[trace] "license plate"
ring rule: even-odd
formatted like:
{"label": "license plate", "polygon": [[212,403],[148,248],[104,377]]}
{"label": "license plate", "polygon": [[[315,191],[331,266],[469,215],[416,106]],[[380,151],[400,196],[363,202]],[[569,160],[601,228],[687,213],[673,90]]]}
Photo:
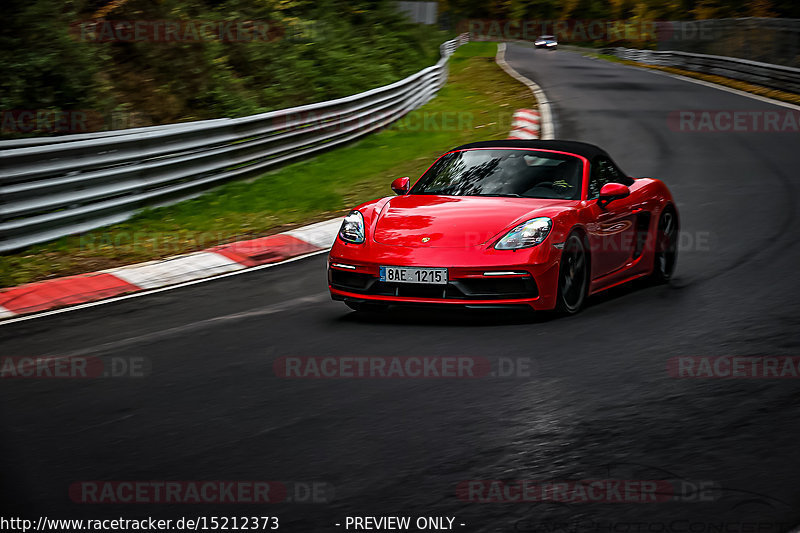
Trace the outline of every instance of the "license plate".
{"label": "license plate", "polygon": [[406,267],[380,266],[380,281],[399,283],[429,284],[438,285],[446,285],[448,281],[447,272],[447,268],[428,268]]}

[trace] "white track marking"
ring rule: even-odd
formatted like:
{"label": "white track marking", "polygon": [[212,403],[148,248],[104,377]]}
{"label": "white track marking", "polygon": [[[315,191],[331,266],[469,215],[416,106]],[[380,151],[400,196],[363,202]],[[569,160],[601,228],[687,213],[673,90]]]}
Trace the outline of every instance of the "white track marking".
{"label": "white track marking", "polygon": [[245,266],[222,255],[212,252],[199,252],[173,258],[127,266],[103,271],[143,289],[153,289],[244,269]]}
{"label": "white track marking", "polygon": [[289,235],[318,247],[327,249],[331,247],[335,240],[342,223],[343,216],[338,218],[321,222],[286,232],[284,234]]}

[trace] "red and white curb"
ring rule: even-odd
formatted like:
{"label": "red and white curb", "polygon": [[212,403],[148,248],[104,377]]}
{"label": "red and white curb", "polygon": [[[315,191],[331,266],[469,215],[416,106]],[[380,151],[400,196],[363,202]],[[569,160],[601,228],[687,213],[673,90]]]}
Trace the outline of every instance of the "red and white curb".
{"label": "red and white curb", "polygon": [[203,251],[91,273],[43,281],[0,290],[0,320],[54,309],[97,301],[136,292],[162,288],[248,269],[257,266],[281,262],[292,258],[326,250],[332,246],[341,224],[341,217],[275,235],[217,246]]}
{"label": "red and white curb", "polygon": [[539,139],[540,133],[540,115],[538,111],[527,109],[517,109],[512,116],[512,129],[507,139]]}

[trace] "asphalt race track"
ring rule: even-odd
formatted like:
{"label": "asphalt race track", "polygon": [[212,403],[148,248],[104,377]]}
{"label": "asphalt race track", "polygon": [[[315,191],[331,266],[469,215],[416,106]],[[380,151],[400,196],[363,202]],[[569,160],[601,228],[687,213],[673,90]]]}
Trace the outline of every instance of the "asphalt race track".
{"label": "asphalt race track", "polygon": [[[758,532],[786,531],[800,522],[800,382],[796,379],[674,379],[667,374],[667,360],[677,356],[800,355],[800,245],[797,240],[800,154],[797,132],[686,132],[670,126],[670,113],[683,110],[780,111],[775,105],[649,71],[591,59],[566,51],[549,52],[510,44],[505,58],[517,71],[540,84],[554,105],[557,138],[581,140],[603,145],[629,175],[664,178],[678,202],[683,233],[676,277],[669,287],[638,285],[593,298],[584,313],[568,318],[410,312],[363,320],[326,294],[325,254],[215,281],[62,314],[0,326],[0,353],[13,356],[78,355],[145,358],[151,369],[146,377],[84,380],[3,380],[0,384],[0,450],[3,514],[73,518],[266,514],[280,516],[283,531],[344,531],[344,517],[369,515],[456,516],[455,528],[462,531],[737,532],[758,526]],[[70,484],[85,480],[272,480],[325,483],[334,490],[331,501],[254,506],[72,504],[68,494]],[[272,370],[279,356],[455,356],[529,358],[530,377],[463,379],[280,379]],[[713,497],[692,492],[659,503],[477,503],[459,500],[455,490],[462,480],[555,480],[608,479],[685,481],[687,488],[713,482]]]}

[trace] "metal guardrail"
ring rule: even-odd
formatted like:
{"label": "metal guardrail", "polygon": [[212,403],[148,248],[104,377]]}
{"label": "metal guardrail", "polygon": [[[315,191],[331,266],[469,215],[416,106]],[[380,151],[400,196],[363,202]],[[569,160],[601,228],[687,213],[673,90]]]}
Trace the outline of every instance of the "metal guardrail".
{"label": "metal guardrail", "polygon": [[603,52],[623,59],[651,65],[674,67],[700,73],[717,75],[737,80],[749,82],[759,85],[792,93],[800,94],[800,69],[796,68],[730,57],[700,54],[676,51],[660,51],[619,48],[603,49]]}
{"label": "metal guardrail", "polygon": [[447,81],[447,59],[458,46],[467,42],[469,35],[464,34],[442,44],[439,62],[395,83],[343,98],[236,119],[224,119],[54,138],[44,145],[38,140],[10,141],[28,143],[11,148],[0,145],[0,252],[6,252],[125,220],[143,208],[167,205],[196,195],[227,180],[261,174],[270,167],[316,153],[359,138],[387,125],[429,101]]}
{"label": "metal guardrail", "polygon": [[151,132],[169,129],[176,131],[180,129],[188,129],[197,127],[204,124],[221,123],[228,121],[228,118],[222,118],[199,121],[195,121],[154,126],[100,131],[87,133],[45,137],[33,137],[9,140],[0,140],[0,150],[4,150],[61,143],[82,140],[97,139],[142,132]]}

